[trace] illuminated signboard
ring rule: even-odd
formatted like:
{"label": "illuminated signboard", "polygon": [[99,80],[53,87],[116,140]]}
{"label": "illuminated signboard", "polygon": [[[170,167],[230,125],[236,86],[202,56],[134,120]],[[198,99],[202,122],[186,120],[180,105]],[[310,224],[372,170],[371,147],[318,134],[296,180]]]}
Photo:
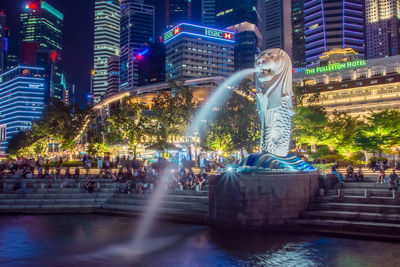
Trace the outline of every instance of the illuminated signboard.
{"label": "illuminated signboard", "polygon": [[354,61],[343,63],[339,63],[331,64],[326,66],[313,68],[309,69],[306,69],[306,74],[315,74],[327,72],[336,71],[343,69],[360,67],[361,66],[365,66],[366,64],[365,60],[356,60],[358,61]]}
{"label": "illuminated signboard", "polygon": [[217,39],[230,42],[234,42],[234,38],[235,36],[233,32],[230,32],[222,30],[210,28],[203,27],[201,26],[184,23],[182,23],[164,34],[163,37],[163,43],[167,42],[171,40],[175,37],[179,35],[184,34],[191,35],[197,37],[203,37],[208,38]]}

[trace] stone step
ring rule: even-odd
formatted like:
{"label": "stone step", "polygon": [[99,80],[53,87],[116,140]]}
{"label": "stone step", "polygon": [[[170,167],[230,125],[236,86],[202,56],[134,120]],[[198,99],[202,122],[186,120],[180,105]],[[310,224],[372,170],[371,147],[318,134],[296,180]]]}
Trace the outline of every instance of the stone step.
{"label": "stone step", "polygon": [[390,205],[372,204],[350,203],[328,202],[324,203],[311,203],[309,206],[309,210],[337,210],[346,211],[361,212],[382,213],[382,214],[387,213],[400,213],[400,205]]}
{"label": "stone step", "polygon": [[[181,215],[190,215],[200,217],[208,216],[208,208],[207,210],[203,209],[186,209],[188,208],[183,209],[179,208],[163,207],[159,207],[156,209],[160,214]],[[140,206],[120,205],[112,203],[106,203],[102,205],[102,208],[111,210],[115,210],[132,212],[138,214],[142,214],[147,210],[147,206]]]}
{"label": "stone step", "polygon": [[44,198],[53,199],[63,198],[74,199],[86,198],[89,196],[93,198],[109,198],[113,196],[113,193],[94,193],[90,194],[82,191],[83,192],[71,193],[32,193],[26,194],[14,193],[10,193],[0,194],[0,201],[3,199],[16,199],[20,198],[29,199],[40,199]]}
{"label": "stone step", "polygon": [[323,227],[331,229],[349,230],[366,231],[389,233],[393,233],[400,234],[400,224],[396,223],[367,222],[363,221],[333,220],[335,219],[298,219],[294,222],[305,227]]}
{"label": "stone step", "polygon": [[[365,194],[365,190],[369,190],[371,196],[388,197],[392,197],[393,195],[393,191],[388,189],[388,188],[383,189],[379,188],[343,188],[342,191],[343,189],[344,196],[364,196]],[[332,189],[328,190],[327,195],[330,196],[338,195],[338,190],[336,189]]]}
{"label": "stone step", "polygon": [[376,182],[345,182],[343,185],[344,188],[375,188],[386,189],[390,186],[386,183],[380,184],[381,183],[377,184]]}
{"label": "stone step", "polygon": [[382,214],[378,213],[360,212],[341,211],[327,210],[329,211],[323,210],[319,210],[317,211],[306,211],[301,213],[301,218],[306,219],[330,219],[354,221],[366,221],[375,222],[396,223],[400,223],[400,214]]}
{"label": "stone step", "polygon": [[[203,203],[183,202],[177,201],[163,200],[160,207],[176,208],[188,210],[203,210],[208,211],[208,203]],[[130,206],[139,206],[146,207],[149,202],[148,200],[134,199],[121,199],[113,198],[108,201],[107,200],[107,204],[114,204]]]}
{"label": "stone step", "polygon": [[107,201],[107,199],[105,198],[97,198],[89,196],[85,198],[78,199],[70,198],[72,199],[59,198],[51,199],[47,198],[39,199],[4,199],[0,200],[0,205],[21,204],[68,204],[72,203],[76,204],[85,203],[91,203],[98,202],[103,203]]}
{"label": "stone step", "polygon": [[[27,190],[28,194],[40,193],[44,194],[57,193],[82,193],[86,192],[84,188],[56,188],[36,189],[29,189],[29,188],[25,190]],[[95,188],[95,191],[99,193],[112,193],[117,191],[117,189],[111,188]]]}
{"label": "stone step", "polygon": [[26,212],[33,211],[49,210],[70,209],[97,209],[101,207],[102,203],[63,203],[61,204],[18,204],[6,205],[0,204],[0,212],[9,211],[21,212],[22,211]]}
{"label": "stone step", "polygon": [[346,195],[342,198],[340,198],[336,196],[326,196],[317,198],[316,201],[321,202],[331,202],[350,203],[371,204],[378,204],[382,205],[386,204],[393,205],[400,205],[400,199],[393,199],[393,197],[392,196],[388,197],[374,197],[366,198],[363,196],[354,196]]}
{"label": "stone step", "polygon": [[[179,195],[171,195],[167,194],[164,198],[165,200],[170,201],[186,202],[201,203],[207,203],[207,205],[209,201],[207,196],[199,196]],[[135,199],[146,200],[150,200],[152,196],[152,194],[126,194],[118,193],[113,196],[113,199]]]}

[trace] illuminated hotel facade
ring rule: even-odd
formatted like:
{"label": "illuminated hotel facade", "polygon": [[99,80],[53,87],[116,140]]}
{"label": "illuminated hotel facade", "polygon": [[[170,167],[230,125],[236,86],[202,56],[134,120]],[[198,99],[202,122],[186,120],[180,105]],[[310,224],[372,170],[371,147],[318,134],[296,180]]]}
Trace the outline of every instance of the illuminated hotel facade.
{"label": "illuminated hotel facade", "polygon": [[94,101],[98,102],[105,93],[107,89],[108,81],[108,60],[111,56],[115,56],[119,55],[120,51],[120,9],[119,1],[115,0],[95,0],[95,19],[94,42],[94,66],[93,89]]}
{"label": "illuminated hotel facade", "polygon": [[5,128],[5,141],[1,143],[1,151],[5,152],[9,142],[12,137],[19,132],[25,129],[30,129],[32,121],[38,119],[42,116],[45,106],[48,91],[46,87],[47,83],[45,78],[46,74],[44,68],[34,67],[19,66],[0,75],[0,127],[1,129]]}
{"label": "illuminated hotel facade", "polygon": [[229,31],[210,28],[185,23],[181,23],[163,35],[163,41],[166,47],[166,73],[167,79],[176,79],[180,78],[187,79],[211,76],[223,76],[227,77],[233,73],[235,69],[234,57],[235,37],[235,33]]}
{"label": "illuminated hotel facade", "polygon": [[348,113],[351,115],[366,115],[371,111],[376,111],[386,109],[400,109],[400,56],[394,56],[392,57],[372,59],[371,60],[355,59],[351,61],[334,63],[328,65],[310,68],[295,69],[295,73],[293,77],[294,82],[301,86],[306,86],[320,94],[317,104],[323,106],[329,114],[335,111]]}
{"label": "illuminated hotel facade", "polygon": [[352,48],[364,58],[364,17],[363,0],[340,0],[336,1],[322,0],[304,0],[304,7],[305,33],[305,42],[306,66],[314,66],[318,65],[319,56],[326,52],[338,47],[343,48]]}

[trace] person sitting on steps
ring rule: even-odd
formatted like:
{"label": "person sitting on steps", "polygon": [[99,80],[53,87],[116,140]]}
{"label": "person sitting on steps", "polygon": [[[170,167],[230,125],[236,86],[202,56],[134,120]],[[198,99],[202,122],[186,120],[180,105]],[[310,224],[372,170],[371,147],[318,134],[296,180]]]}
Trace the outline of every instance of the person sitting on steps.
{"label": "person sitting on steps", "polygon": [[362,182],[363,182],[364,176],[363,172],[361,167],[360,166],[355,176],[357,181]]}
{"label": "person sitting on steps", "polygon": [[397,174],[395,169],[393,168],[392,172],[389,176],[389,180],[388,185],[389,183],[389,190],[396,190],[399,184],[399,178]]}

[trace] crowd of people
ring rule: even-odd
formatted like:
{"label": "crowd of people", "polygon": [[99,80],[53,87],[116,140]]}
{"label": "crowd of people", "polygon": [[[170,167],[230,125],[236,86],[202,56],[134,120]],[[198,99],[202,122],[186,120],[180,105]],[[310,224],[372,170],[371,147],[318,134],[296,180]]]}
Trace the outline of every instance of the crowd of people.
{"label": "crowd of people", "polygon": [[[390,190],[400,190],[400,180],[398,175],[396,172],[396,168],[392,168],[391,172],[388,176],[386,173],[390,166],[387,162],[380,161],[378,162],[373,162],[369,165],[370,169],[374,172],[378,172],[376,183],[379,184],[387,183]],[[342,174],[339,170],[338,162],[337,162],[332,165],[331,169],[331,173],[337,176],[338,181],[341,185],[345,182],[353,180],[353,181],[362,182],[364,181],[364,174],[361,166],[355,171],[352,165],[348,165],[346,170],[346,174],[344,178]]]}
{"label": "crowd of people", "polygon": [[[111,160],[107,157],[97,157],[97,167],[99,171],[97,175],[90,175],[91,163],[93,159],[87,155],[82,158],[82,166],[78,165],[73,167],[68,166],[63,166],[63,161],[60,157],[51,168],[49,160],[29,158],[19,158],[15,160],[4,161],[0,162],[0,182],[5,178],[17,178],[13,191],[19,191],[22,187],[20,179],[43,179],[47,180],[47,187],[52,187],[55,180],[74,180],[81,183],[87,192],[92,193],[96,191],[96,179],[104,180],[105,179],[113,180],[117,184],[120,191],[129,194],[138,194],[151,193],[160,181],[160,175],[164,175],[167,179],[166,186],[168,190],[186,190],[201,191],[207,179],[207,172],[204,166],[200,168],[200,173],[196,175],[192,168],[178,167],[172,168],[167,174],[161,172],[162,170],[157,165],[151,166],[145,166],[137,160],[131,160],[130,162],[121,160],[113,165],[120,167],[113,171]],[[84,173],[81,174],[82,167]]]}

